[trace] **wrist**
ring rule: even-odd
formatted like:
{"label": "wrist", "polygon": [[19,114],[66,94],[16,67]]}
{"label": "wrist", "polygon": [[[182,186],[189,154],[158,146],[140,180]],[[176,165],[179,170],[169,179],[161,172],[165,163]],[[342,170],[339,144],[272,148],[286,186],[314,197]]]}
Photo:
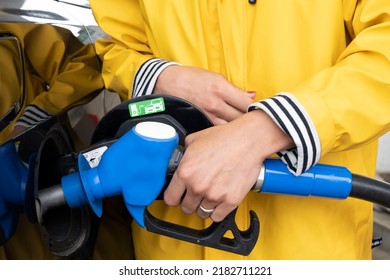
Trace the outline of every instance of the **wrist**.
{"label": "wrist", "polygon": [[177,83],[178,69],[181,66],[173,64],[166,67],[159,75],[156,82],[153,93],[157,94],[162,93],[168,93],[171,89],[176,87]]}
{"label": "wrist", "polygon": [[143,63],[137,72],[134,78],[132,90],[132,97],[136,97],[156,93],[155,90],[157,80],[161,73],[167,68],[173,65],[179,65],[178,63],[164,60],[159,58],[152,58]]}
{"label": "wrist", "polygon": [[304,172],[314,165],[320,160],[321,152],[321,143],[315,126],[308,113],[296,98],[295,96],[287,92],[282,92],[270,98],[254,103],[249,107],[248,111],[261,110],[267,114],[275,123],[293,139],[294,143],[293,149],[285,149],[277,154],[288,164],[289,170],[294,174],[298,175]]}
{"label": "wrist", "polygon": [[295,146],[293,139],[279,127],[277,123],[275,123],[271,117],[262,110],[255,110],[245,114],[242,118],[246,118],[246,122],[248,125],[247,130],[251,132],[249,137],[252,138],[253,146],[258,154],[261,158],[263,160],[268,157],[283,150],[291,148]]}

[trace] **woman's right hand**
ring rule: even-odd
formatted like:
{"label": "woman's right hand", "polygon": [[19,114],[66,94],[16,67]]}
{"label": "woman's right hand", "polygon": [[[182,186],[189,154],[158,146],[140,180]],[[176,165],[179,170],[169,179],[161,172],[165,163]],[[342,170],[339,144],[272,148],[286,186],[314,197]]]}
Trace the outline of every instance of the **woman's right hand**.
{"label": "woman's right hand", "polygon": [[254,93],[248,93],[232,84],[222,75],[214,72],[190,66],[179,66],[176,65],[168,67],[160,74],[153,93],[179,97],[192,103],[204,111],[205,114],[210,118],[214,125],[224,124],[238,118],[247,112],[247,108],[253,101]]}

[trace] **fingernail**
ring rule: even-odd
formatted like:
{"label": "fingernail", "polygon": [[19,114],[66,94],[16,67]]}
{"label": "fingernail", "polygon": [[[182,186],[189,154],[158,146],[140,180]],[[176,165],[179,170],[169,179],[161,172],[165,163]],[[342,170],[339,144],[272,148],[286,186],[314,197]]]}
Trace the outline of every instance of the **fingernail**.
{"label": "fingernail", "polygon": [[255,97],[256,93],[256,91],[247,91],[248,96],[252,98]]}

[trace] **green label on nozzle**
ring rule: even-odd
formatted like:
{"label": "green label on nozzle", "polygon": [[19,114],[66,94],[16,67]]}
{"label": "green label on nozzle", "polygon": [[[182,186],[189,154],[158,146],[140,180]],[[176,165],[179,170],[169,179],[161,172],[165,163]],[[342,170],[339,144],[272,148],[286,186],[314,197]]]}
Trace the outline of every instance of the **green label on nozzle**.
{"label": "green label on nozzle", "polygon": [[164,99],[161,97],[157,98],[141,101],[129,104],[128,106],[129,112],[131,117],[136,117],[151,114],[157,113],[165,111],[165,106]]}

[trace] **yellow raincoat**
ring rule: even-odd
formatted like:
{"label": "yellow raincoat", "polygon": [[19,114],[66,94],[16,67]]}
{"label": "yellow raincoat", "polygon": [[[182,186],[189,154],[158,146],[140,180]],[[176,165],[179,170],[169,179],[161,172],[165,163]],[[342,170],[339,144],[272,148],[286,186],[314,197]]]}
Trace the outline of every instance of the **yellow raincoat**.
{"label": "yellow raincoat", "polygon": [[[117,92],[125,99],[134,96],[135,76],[147,61],[154,58],[202,68],[221,73],[234,84],[243,89],[257,91],[256,100],[263,100],[281,92],[287,92],[294,96],[314,125],[320,144],[320,162],[348,167],[353,173],[374,176],[377,151],[377,138],[390,129],[390,6],[387,0],[368,1],[346,0],[309,1],[305,0],[288,1],[284,0],[260,1],[253,5],[244,0],[225,1],[219,0],[184,0],[155,1],[116,0],[108,2],[103,0],[91,0],[90,3],[97,21],[105,32],[112,37],[97,42],[96,48],[103,61],[103,77],[107,87]],[[132,227],[134,238],[136,258],[141,259],[370,259],[373,222],[372,203],[351,198],[343,200],[250,193],[240,206],[237,215],[237,224],[242,229],[248,228],[248,210],[254,210],[260,218],[261,224],[260,236],[256,246],[248,258],[179,241],[147,232],[136,225]],[[181,213],[180,208],[166,207],[163,202],[155,202],[149,209],[159,218],[195,228],[204,228],[206,223],[195,215],[189,216]]]}

